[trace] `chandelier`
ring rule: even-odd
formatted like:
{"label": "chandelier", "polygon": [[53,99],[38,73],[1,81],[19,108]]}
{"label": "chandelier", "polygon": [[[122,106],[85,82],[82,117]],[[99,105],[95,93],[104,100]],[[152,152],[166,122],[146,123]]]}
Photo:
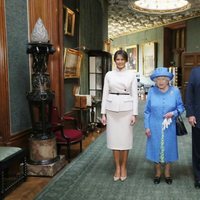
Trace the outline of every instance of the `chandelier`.
{"label": "chandelier", "polygon": [[137,1],[130,0],[129,3],[129,7],[134,10],[145,13],[158,14],[169,14],[181,12],[187,10],[191,7],[191,4],[186,0],[135,0]]}

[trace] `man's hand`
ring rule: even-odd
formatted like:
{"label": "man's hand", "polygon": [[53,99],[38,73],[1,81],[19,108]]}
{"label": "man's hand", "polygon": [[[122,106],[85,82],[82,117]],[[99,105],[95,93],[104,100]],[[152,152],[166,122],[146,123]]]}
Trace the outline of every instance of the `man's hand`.
{"label": "man's hand", "polygon": [[190,116],[188,119],[189,124],[193,127],[195,127],[196,123],[196,119],[195,116]]}

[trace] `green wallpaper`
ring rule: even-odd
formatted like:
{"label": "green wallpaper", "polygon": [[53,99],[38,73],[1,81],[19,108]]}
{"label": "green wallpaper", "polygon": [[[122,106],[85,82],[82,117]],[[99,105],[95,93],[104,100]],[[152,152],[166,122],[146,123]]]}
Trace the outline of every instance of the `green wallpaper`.
{"label": "green wallpaper", "polygon": [[26,92],[30,91],[29,85],[30,87],[29,72],[28,56],[26,53],[26,47],[28,40],[27,36],[28,36],[27,11],[27,1],[21,0],[5,0],[6,10],[6,19],[7,31],[8,53],[8,57],[9,61],[8,62],[9,70],[10,102],[11,126],[11,133],[15,134],[26,129],[31,127],[30,117],[28,103],[26,97]]}
{"label": "green wallpaper", "polygon": [[200,17],[196,18],[194,18],[187,21],[187,31],[186,46],[187,50],[185,51],[190,52],[200,52]]}

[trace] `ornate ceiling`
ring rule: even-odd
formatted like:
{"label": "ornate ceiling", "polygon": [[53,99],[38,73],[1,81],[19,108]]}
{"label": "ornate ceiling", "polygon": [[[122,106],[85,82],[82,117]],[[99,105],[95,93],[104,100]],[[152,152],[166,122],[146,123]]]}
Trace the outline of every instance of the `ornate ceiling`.
{"label": "ornate ceiling", "polygon": [[136,32],[142,31],[153,28],[159,27],[165,25],[171,24],[176,22],[183,21],[183,20],[200,16],[200,0],[188,0],[191,4],[191,8],[188,10],[182,13],[177,13],[164,15],[148,14],[144,14],[131,10],[128,5],[130,0],[108,0],[108,34],[110,39]]}

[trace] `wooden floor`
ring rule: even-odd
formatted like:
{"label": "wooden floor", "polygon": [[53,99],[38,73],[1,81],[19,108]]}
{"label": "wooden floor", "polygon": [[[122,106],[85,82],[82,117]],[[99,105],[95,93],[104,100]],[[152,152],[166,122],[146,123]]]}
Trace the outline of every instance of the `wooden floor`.
{"label": "wooden floor", "polygon": [[[41,191],[42,191],[43,187],[51,180],[51,177],[28,177],[26,181],[20,185],[14,190],[5,197],[5,200],[33,200],[37,194]],[[90,133],[89,134],[83,141],[83,149],[84,151],[103,131],[103,130],[99,131]],[[79,153],[79,144],[72,146],[72,158],[75,158]],[[64,149],[62,149],[61,155],[66,150]],[[66,165],[68,164],[66,160]]]}

